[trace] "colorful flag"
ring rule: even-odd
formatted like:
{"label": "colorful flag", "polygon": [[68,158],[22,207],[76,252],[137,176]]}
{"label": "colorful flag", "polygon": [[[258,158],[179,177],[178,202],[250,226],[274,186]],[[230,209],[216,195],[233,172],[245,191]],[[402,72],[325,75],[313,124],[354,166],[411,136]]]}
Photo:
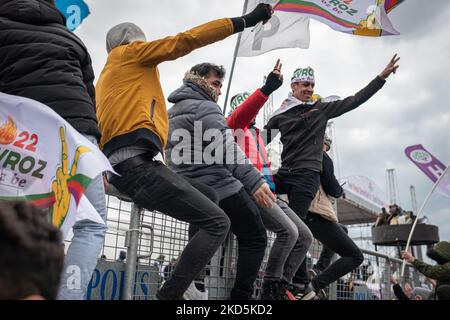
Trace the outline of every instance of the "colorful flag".
{"label": "colorful flag", "polygon": [[385,0],[384,6],[386,13],[389,13],[391,11],[400,4],[404,2],[404,0]]}
{"label": "colorful flag", "polygon": [[[244,57],[257,56],[276,49],[287,48],[300,48],[305,49],[309,48],[310,39],[309,28],[309,18],[293,13],[288,12],[276,11],[270,20],[265,24],[258,24],[255,29],[251,28],[245,29],[242,33],[238,52],[237,56]],[[261,2],[273,5],[279,1],[277,0],[264,1],[258,0],[249,0],[248,3],[246,13],[250,12]]]}
{"label": "colorful flag", "polygon": [[100,223],[104,222],[84,194],[92,180],[104,171],[112,171],[110,163],[99,149],[71,126],[62,118],[46,105],[30,99],[0,93],[0,200],[7,201],[30,201],[44,208],[49,208],[49,220],[54,225],[60,228],[64,238],[76,221],[87,219]]}
{"label": "colorful flag", "polygon": [[90,13],[88,5],[82,0],[55,0],[55,4],[58,9],[63,13],[66,18],[66,25],[69,30],[74,31]]}
{"label": "colorful flag", "polygon": [[351,34],[365,36],[374,36],[397,35],[399,34],[392,25],[386,13],[382,0],[312,0],[308,1],[294,0],[280,0],[278,4],[275,6],[274,10],[279,11],[300,13],[304,15],[318,20],[326,24],[335,30]]}
{"label": "colorful flag", "polygon": [[[433,183],[436,183],[443,173],[446,171],[447,167],[430,153],[420,144],[407,147],[405,151],[406,156],[428,177],[432,180]],[[447,170],[446,176],[442,178],[437,188],[440,193],[446,196],[450,197],[450,177],[449,170]]]}

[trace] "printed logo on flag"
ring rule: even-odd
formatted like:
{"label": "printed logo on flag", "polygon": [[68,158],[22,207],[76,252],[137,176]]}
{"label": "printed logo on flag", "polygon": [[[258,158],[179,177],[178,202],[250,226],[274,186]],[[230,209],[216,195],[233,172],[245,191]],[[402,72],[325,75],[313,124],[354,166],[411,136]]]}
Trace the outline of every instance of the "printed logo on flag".
{"label": "printed logo on flag", "polygon": [[56,0],[55,3],[56,7],[63,13],[66,18],[66,25],[69,30],[74,31],[83,21],[90,13],[89,8],[86,3],[82,0]]}
{"label": "printed logo on flag", "polygon": [[91,142],[72,127],[62,118],[47,106],[31,99],[0,93],[0,201],[29,201],[41,207],[49,210],[49,221],[60,229],[64,238],[75,222],[87,219],[99,223],[104,223],[101,217],[85,195],[86,190],[94,178],[98,177],[104,171],[114,172],[109,162],[102,152]]}
{"label": "printed logo on flag", "polygon": [[[326,24],[335,30],[351,34],[365,36],[372,36],[395,35],[399,34],[392,25],[387,15],[383,0],[312,0],[308,1],[298,0],[280,0],[274,8],[275,11],[279,11],[295,13],[299,13],[305,16],[313,18]],[[387,7],[391,10],[396,4],[391,4]]]}
{"label": "printed logo on flag", "polygon": [[423,150],[415,150],[410,153],[411,158],[415,160],[415,161],[419,163],[426,164],[432,162],[432,157],[427,151]]}
{"label": "printed logo on flag", "polygon": [[[1,148],[0,153],[0,161],[3,169],[0,178],[0,183],[2,187],[8,187],[14,189],[26,189],[28,185],[32,184],[34,179],[44,179],[46,174],[47,162],[37,158],[36,154],[40,139],[38,134],[30,132],[27,130],[20,130],[11,116],[8,116],[7,121],[0,126],[0,144],[9,146],[9,149]],[[42,207],[47,208],[52,206],[51,217],[52,224],[58,228],[62,225],[69,210],[71,196],[73,196],[78,206],[80,199],[88,185],[92,179],[77,173],[78,161],[81,154],[91,151],[90,149],[82,145],[77,147],[69,172],[69,159],[64,127],[60,127],[59,131],[60,135],[61,150],[59,167],[55,169],[53,178],[51,184],[52,188],[52,192],[41,194],[31,194],[21,197],[0,197],[3,200],[25,200],[30,201]]]}

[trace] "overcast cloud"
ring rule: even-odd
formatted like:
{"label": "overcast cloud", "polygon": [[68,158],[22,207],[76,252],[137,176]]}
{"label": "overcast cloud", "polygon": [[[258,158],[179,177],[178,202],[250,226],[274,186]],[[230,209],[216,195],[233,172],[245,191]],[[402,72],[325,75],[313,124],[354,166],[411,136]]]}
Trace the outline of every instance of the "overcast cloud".
{"label": "overcast cloud", "polygon": [[[450,150],[448,146],[450,135],[450,61],[450,2],[446,0],[421,1],[417,0],[407,0],[388,15],[401,35],[397,36],[377,38],[356,37],[334,31],[324,24],[311,20],[311,42],[309,50],[287,49],[274,51],[254,58],[238,58],[230,94],[253,90],[260,86],[263,78],[272,68],[277,58],[282,60],[285,78],[289,79],[295,68],[309,65],[316,70],[316,92],[324,96],[335,94],[344,97],[355,93],[381,72],[395,52],[401,56],[399,73],[390,77],[384,87],[379,93],[358,109],[334,120],[340,172],[340,176],[363,175],[375,181],[382,189],[386,191],[385,172],[386,168],[396,168],[400,194],[400,205],[405,209],[411,209],[409,186],[415,185],[419,206],[432,186],[432,182],[405,157],[404,150],[407,146],[420,143],[444,163],[450,163]],[[106,32],[115,24],[127,21],[134,22],[144,30],[149,40],[172,35],[213,19],[240,16],[244,0],[191,0],[187,1],[175,0],[160,1],[150,0],[86,0],[91,10],[91,14],[76,32],[86,44],[92,55],[96,77],[100,73],[106,59],[105,40]],[[166,96],[181,85],[183,75],[192,65],[206,61],[224,65],[229,71],[237,37],[235,36],[196,51],[185,57],[160,65],[161,80]],[[439,225],[442,239],[450,240],[450,199],[435,194],[425,212],[431,223]],[[274,94],[275,110],[289,92],[289,81],[285,81],[282,87]],[[224,94],[218,103],[223,104]]]}

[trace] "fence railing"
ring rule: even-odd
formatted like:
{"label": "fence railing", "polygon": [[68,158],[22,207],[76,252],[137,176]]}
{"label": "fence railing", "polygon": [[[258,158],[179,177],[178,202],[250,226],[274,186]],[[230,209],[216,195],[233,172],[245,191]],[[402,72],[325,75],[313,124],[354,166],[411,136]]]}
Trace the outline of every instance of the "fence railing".
{"label": "fence railing", "polygon": [[[143,300],[154,299],[157,290],[168,275],[164,273],[164,269],[172,259],[180,255],[188,240],[188,225],[161,213],[144,210],[129,202],[122,200],[110,194],[107,198],[108,215],[107,222],[108,228],[100,260],[89,287],[88,299],[106,299]],[[364,261],[361,266],[332,284],[327,288],[328,298],[332,300],[389,300],[393,298],[390,280],[391,275],[398,276],[402,261],[379,252],[362,249],[364,256]],[[204,280],[209,299],[227,299],[234,283],[237,249],[235,237],[231,233],[211,260],[204,273]],[[255,298],[259,295],[268,254],[274,239],[273,234],[269,232],[266,253],[255,287]],[[321,249],[320,242],[314,241],[307,258],[309,268],[318,259]],[[423,281],[411,266],[407,266],[404,280],[410,282],[417,286]],[[126,251],[126,261],[118,261],[120,251]]]}

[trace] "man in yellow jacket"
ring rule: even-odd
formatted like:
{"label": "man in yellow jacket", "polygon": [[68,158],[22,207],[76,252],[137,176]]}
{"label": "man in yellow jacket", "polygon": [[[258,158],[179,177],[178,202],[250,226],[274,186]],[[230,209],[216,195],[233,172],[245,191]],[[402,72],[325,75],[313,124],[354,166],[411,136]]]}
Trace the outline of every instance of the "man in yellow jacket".
{"label": "man in yellow jacket", "polygon": [[[187,244],[170,278],[157,293],[157,299],[180,299],[195,277],[210,260],[227,235],[230,225],[230,221],[226,214],[215,204],[194,188],[185,180],[166,167],[162,162],[155,160],[156,155],[164,154],[168,136],[168,118],[157,66],[162,62],[174,60],[187,54],[196,49],[223,39],[248,27],[255,26],[258,22],[268,20],[273,13],[272,6],[260,3],[252,12],[241,17],[215,20],[176,35],[147,43],[143,31],[134,24],[126,23],[115,26],[107,34],[107,48],[109,56],[97,84],[97,115],[102,136],[100,144],[114,168],[122,176],[112,176],[110,181],[119,191],[129,196],[135,203],[149,210],[156,210],[175,218],[197,226],[200,230]],[[251,298],[237,292],[231,292],[231,299],[240,299]]]}

